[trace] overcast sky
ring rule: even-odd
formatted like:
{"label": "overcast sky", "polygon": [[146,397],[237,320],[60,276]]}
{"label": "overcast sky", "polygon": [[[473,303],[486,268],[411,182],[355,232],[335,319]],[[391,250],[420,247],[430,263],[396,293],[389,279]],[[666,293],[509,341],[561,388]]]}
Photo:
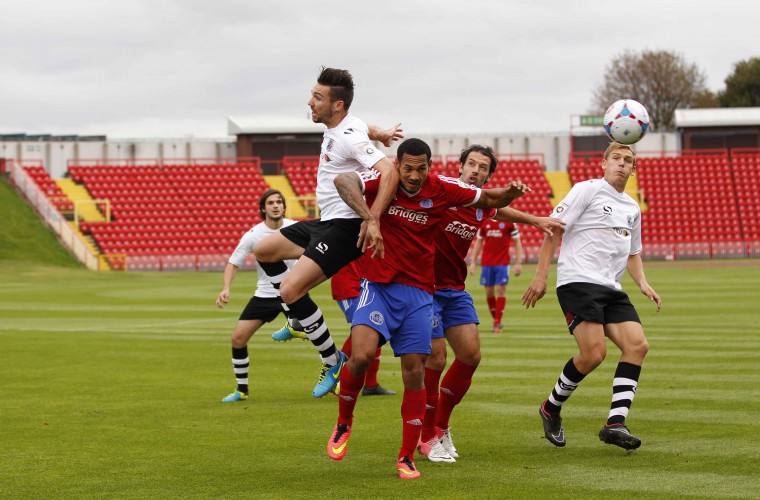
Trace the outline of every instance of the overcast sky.
{"label": "overcast sky", "polygon": [[307,119],[307,101],[321,64],[351,70],[357,87],[352,113],[369,122],[387,126],[401,120],[408,136],[418,133],[482,133],[561,132],[569,130],[570,116],[590,111],[593,90],[602,80],[606,65],[624,50],[675,50],[706,73],[710,90],[721,90],[735,63],[760,55],[758,26],[759,0],[656,0],[627,1],[443,0],[367,1],[145,0],[95,1],[77,0],[0,0],[0,133],[104,134],[110,137],[226,137],[228,116],[276,115]]}

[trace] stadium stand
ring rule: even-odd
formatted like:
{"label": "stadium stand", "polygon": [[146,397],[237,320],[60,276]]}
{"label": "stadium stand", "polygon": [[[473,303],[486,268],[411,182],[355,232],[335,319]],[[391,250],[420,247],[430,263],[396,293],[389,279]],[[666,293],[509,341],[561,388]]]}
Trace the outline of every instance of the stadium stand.
{"label": "stadium stand", "polygon": [[105,254],[150,255],[178,255],[227,254],[232,251],[243,233],[261,220],[258,211],[258,197],[268,187],[262,177],[258,161],[233,164],[194,164],[125,166],[103,165],[88,166],[72,165],[69,170],[73,180],[84,184],[95,198],[111,200],[113,221],[109,223],[90,222],[79,225],[82,232],[91,234]]}
{"label": "stadium stand", "polygon": [[760,205],[758,201],[758,194],[760,190],[760,149],[752,148],[737,148],[731,151],[731,162],[738,209],[740,214],[742,234],[745,241],[752,242],[760,241]]}
{"label": "stadium stand", "polygon": [[70,212],[74,210],[73,204],[51,177],[41,164],[32,166],[25,166],[23,167],[28,174],[35,183],[57,209],[62,212]]}

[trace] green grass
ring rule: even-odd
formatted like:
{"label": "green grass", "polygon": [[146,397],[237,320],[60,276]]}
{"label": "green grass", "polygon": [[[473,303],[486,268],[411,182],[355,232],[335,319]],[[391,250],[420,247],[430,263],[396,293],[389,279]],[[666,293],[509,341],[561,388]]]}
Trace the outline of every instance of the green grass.
{"label": "green grass", "polygon": [[[252,400],[224,405],[219,400],[234,388],[228,336],[256,280],[253,273],[240,273],[233,289],[233,300],[225,311],[212,305],[221,285],[221,273],[100,273],[50,266],[25,266],[0,261],[0,481],[0,498],[404,498],[421,497],[464,498],[756,497],[759,490],[760,343],[757,292],[760,287],[760,262],[747,266],[676,267],[658,263],[648,265],[648,278],[665,300],[659,315],[641,294],[630,293],[644,321],[651,347],[628,424],[645,441],[633,454],[598,442],[597,433],[606,418],[617,354],[611,344],[607,361],[583,382],[563,411],[569,446],[557,450],[543,439],[537,406],[549,393],[565,361],[576,352],[553,294],[547,295],[536,310],[523,311],[518,304],[533,268],[510,284],[504,335],[490,334],[482,289],[471,279],[471,287],[486,328],[482,335],[483,360],[470,391],[451,419],[461,457],[456,464],[432,464],[418,457],[422,479],[405,483],[396,478],[394,464],[400,441],[399,396],[360,399],[348,454],[342,462],[332,462],[323,450],[337,416],[337,399],[329,397],[317,401],[310,396],[318,371],[318,357],[308,342],[273,343],[268,336],[279,324],[264,328],[250,341]],[[340,344],[348,331],[324,285],[314,292]],[[385,348],[379,380],[393,390],[402,391],[398,363]]]}
{"label": "green grass", "polygon": [[30,206],[24,202],[9,184],[6,177],[0,175],[0,222],[0,261],[14,260],[20,266],[30,263],[41,264],[47,264],[66,267],[82,267],[77,260],[68,253],[58,242],[55,235],[42,221]]}

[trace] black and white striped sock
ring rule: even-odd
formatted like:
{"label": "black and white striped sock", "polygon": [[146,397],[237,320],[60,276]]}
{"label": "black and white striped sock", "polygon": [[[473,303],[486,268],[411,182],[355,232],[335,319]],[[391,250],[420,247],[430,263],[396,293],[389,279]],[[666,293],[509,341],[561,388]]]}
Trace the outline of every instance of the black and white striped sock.
{"label": "black and white striped sock", "polygon": [[249,393],[248,385],[249,359],[247,347],[239,348],[232,347],[232,364],[237,383],[237,391],[247,394]]}
{"label": "black and white striped sock", "polygon": [[563,403],[567,400],[583,379],[586,376],[580,372],[575,366],[572,357],[566,364],[556,383],[554,388],[545,406],[546,411],[552,414],[559,414]]}
{"label": "black and white striped sock", "polygon": [[641,370],[641,366],[621,361],[617,366],[613,382],[613,391],[611,407],[608,418],[607,425],[620,424],[624,423],[628,414],[634,398]]}
{"label": "black and white striped sock", "polygon": [[298,320],[300,324],[307,336],[320,353],[323,363],[332,366],[338,363],[340,359],[332,338],[321,311],[308,294],[290,305],[290,315]]}
{"label": "black and white striped sock", "polygon": [[280,294],[280,286],[288,272],[288,268],[284,261],[282,261],[271,263],[257,261],[258,265],[262,269],[273,286],[277,295],[280,300],[283,307],[286,312],[289,310],[287,305],[282,300]]}

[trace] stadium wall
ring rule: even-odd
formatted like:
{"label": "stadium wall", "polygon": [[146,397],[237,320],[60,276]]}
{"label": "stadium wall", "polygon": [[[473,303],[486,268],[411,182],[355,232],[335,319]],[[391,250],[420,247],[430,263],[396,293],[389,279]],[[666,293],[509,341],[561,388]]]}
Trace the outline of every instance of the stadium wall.
{"label": "stadium wall", "polygon": [[[235,137],[215,139],[132,139],[97,141],[0,141],[0,159],[13,160],[40,160],[53,179],[66,176],[68,163],[81,161],[94,162],[124,163],[137,162],[153,163],[171,159],[175,162],[185,160],[234,158],[238,155]],[[430,144],[435,155],[457,155],[470,144],[483,144],[491,146],[498,154],[508,155],[542,154],[546,171],[565,171],[572,146],[571,136],[567,134],[529,134],[497,135],[480,134],[466,135],[439,135],[418,135]],[[667,151],[680,150],[680,141],[677,133],[650,133],[635,147],[639,152],[656,154]],[[388,155],[395,155],[397,144],[386,150]],[[320,153],[315,148],[314,157]],[[407,137],[414,136],[407,131]]]}

